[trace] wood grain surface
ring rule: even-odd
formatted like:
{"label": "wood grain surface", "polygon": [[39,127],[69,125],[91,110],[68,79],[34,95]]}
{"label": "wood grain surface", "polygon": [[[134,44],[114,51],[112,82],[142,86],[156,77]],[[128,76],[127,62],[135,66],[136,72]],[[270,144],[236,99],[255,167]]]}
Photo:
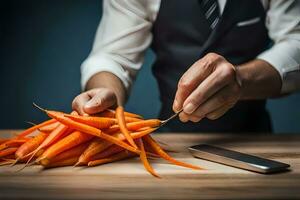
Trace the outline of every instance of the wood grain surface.
{"label": "wood grain surface", "polygon": [[[39,166],[34,166],[27,168],[20,172],[15,171],[23,165],[18,165],[14,167],[0,167],[0,199],[97,199],[300,199],[300,135],[275,135],[267,134],[261,135],[249,134],[245,135],[215,134],[189,134],[185,133],[175,134],[153,134],[156,139],[168,144],[170,148],[179,152],[172,154],[175,158],[204,167],[206,170],[191,170],[171,165],[161,160],[152,161],[153,166],[163,179],[154,178],[146,172],[138,159],[133,159],[91,168],[80,167],[76,168],[68,167],[44,170]],[[291,170],[283,173],[268,175],[259,174],[230,167],[207,161],[194,158],[187,152],[187,147],[201,143],[207,143],[284,162],[291,165]],[[0,131],[1,136],[9,131]]]}

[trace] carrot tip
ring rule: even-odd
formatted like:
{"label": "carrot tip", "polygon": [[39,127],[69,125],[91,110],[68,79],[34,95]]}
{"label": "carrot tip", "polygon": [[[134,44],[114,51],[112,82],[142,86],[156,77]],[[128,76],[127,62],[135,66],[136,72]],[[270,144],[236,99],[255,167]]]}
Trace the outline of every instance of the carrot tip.
{"label": "carrot tip", "polygon": [[20,159],[18,158],[13,162],[11,163],[10,167],[12,167],[17,164]]}
{"label": "carrot tip", "polygon": [[82,163],[83,165],[83,163],[79,161],[73,165],[74,168],[81,165]]}
{"label": "carrot tip", "polygon": [[47,159],[44,157],[40,158],[39,158],[34,161],[36,163],[41,163],[42,160]]}
{"label": "carrot tip", "polygon": [[16,173],[21,171],[27,167],[31,166],[37,163],[35,162],[31,162],[33,163],[26,164],[19,169],[18,169],[15,171]]}
{"label": "carrot tip", "polygon": [[36,124],[32,122],[28,121],[26,121],[24,122],[33,126],[37,125]]}
{"label": "carrot tip", "polygon": [[154,174],[152,173],[150,174],[157,178],[161,179],[162,177],[157,174]]}
{"label": "carrot tip", "polygon": [[12,161],[4,161],[6,162],[0,163],[0,166],[3,166],[11,164],[11,162],[14,162]]}
{"label": "carrot tip", "polygon": [[45,112],[47,111],[43,108],[39,106],[34,102],[33,103],[32,102],[33,106],[40,110],[44,112]]}

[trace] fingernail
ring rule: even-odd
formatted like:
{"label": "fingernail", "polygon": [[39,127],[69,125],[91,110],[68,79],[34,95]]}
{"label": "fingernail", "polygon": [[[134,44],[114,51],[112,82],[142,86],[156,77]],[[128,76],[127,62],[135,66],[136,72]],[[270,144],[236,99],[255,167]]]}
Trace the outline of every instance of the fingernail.
{"label": "fingernail", "polygon": [[191,103],[188,103],[184,108],[184,112],[188,114],[190,114],[195,110],[195,106]]}
{"label": "fingernail", "polygon": [[176,99],[174,100],[173,109],[176,113],[177,112],[179,111],[179,104],[177,100]]}

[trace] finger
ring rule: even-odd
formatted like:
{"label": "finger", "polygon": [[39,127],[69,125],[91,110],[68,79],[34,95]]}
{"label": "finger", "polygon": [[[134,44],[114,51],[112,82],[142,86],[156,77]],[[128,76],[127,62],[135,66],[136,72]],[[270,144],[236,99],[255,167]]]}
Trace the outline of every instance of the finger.
{"label": "finger", "polygon": [[95,95],[96,95],[99,89],[93,89],[89,90],[81,94],[76,97],[75,98],[72,103],[72,107],[74,111],[75,110],[81,115],[86,115],[88,114],[84,111],[84,107],[87,102]]}
{"label": "finger", "polygon": [[190,114],[194,112],[199,106],[209,98],[218,91],[227,85],[235,80],[235,72],[231,64],[223,63],[193,91],[188,97],[185,101],[183,106],[184,108],[184,112],[188,114]]}
{"label": "finger", "polygon": [[206,115],[207,118],[211,120],[215,120],[219,118],[225,114],[229,109],[233,107],[233,105],[225,105],[212,112]]}
{"label": "finger", "polygon": [[204,118],[204,116],[198,116],[193,114],[191,115],[186,114],[186,113],[183,112],[179,114],[179,118],[182,122],[186,122],[190,121],[194,122],[198,122]]}
{"label": "finger", "polygon": [[92,98],[87,94],[89,93],[85,92],[81,94],[74,98],[74,99],[72,103],[72,109],[76,111],[81,115],[85,115],[86,114],[84,110],[83,109],[84,105]]}
{"label": "finger", "polygon": [[192,115],[189,117],[189,121],[195,122],[196,123],[202,120],[204,117],[201,117]]}
{"label": "finger", "polygon": [[84,111],[89,114],[94,114],[102,111],[108,108],[113,106],[116,102],[117,101],[116,98],[115,94],[111,91],[103,88],[104,89],[99,90],[90,100],[84,106]]}
{"label": "finger", "polygon": [[181,122],[185,122],[184,123],[189,121],[189,116],[183,112],[182,111],[179,115],[179,118]]}
{"label": "finger", "polygon": [[240,92],[236,91],[234,84],[229,84],[231,85],[226,86],[222,89],[216,93],[206,101],[197,108],[192,114],[193,115],[199,116],[203,116],[203,117],[226,104],[235,104],[235,103],[239,98],[239,93]]}
{"label": "finger", "polygon": [[183,75],[179,81],[173,105],[173,109],[176,113],[177,112],[181,109],[185,100],[200,83],[207,77],[211,74],[214,69],[215,64],[219,62],[222,57],[216,54],[212,53],[211,53],[209,54],[208,54],[204,57],[193,64]]}

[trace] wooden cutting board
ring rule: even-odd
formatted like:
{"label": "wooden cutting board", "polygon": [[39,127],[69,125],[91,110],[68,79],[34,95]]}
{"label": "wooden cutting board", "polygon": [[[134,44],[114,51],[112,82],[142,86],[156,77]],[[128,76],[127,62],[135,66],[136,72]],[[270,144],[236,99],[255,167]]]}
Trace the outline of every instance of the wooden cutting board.
{"label": "wooden cutting board", "polygon": [[[175,134],[156,134],[155,138],[169,145],[169,148],[179,152],[171,154],[177,159],[197,165],[202,166],[205,170],[193,170],[171,165],[162,160],[155,160],[151,162],[154,168],[162,178],[158,180],[147,173],[138,159],[132,159],[91,168],[81,167],[67,167],[43,170],[41,166],[33,166],[16,173],[21,164],[14,167],[0,167],[0,199],[106,199],[271,199],[300,199],[300,135],[250,135],[190,134],[185,133]],[[289,163],[292,169],[288,172],[270,175],[259,174],[230,167],[207,161],[194,158],[187,152],[187,147],[201,143],[207,143],[284,162]]]}

